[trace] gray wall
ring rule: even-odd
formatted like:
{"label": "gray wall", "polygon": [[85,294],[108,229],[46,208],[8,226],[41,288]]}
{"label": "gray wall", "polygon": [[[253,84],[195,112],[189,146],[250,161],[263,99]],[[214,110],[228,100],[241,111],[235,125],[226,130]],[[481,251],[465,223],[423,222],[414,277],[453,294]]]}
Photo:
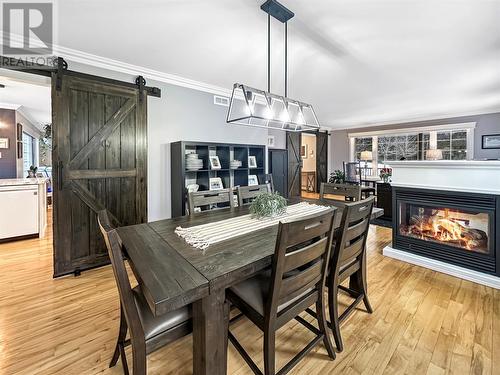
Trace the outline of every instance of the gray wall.
{"label": "gray wall", "polygon": [[354,128],[346,130],[332,131],[332,147],[330,148],[332,164],[332,169],[342,169],[342,162],[349,159],[349,146],[348,133],[377,131],[378,130],[386,130],[433,126],[457,123],[476,122],[476,127],[474,133],[474,159],[477,160],[496,158],[500,158],[500,150],[484,150],[481,148],[482,144],[482,135],[500,133],[500,113],[494,113],[490,114],[476,115],[416,122],[403,123],[372,127]]}
{"label": "gray wall", "polygon": [[[170,217],[171,206],[170,201],[171,184],[170,179],[170,143],[180,140],[254,144],[267,145],[267,129],[254,129],[247,127],[226,124],[227,107],[213,105],[213,94],[159,82],[148,80],[147,85],[159,87],[162,91],[162,98],[148,97],[148,220],[157,220]],[[69,69],[101,76],[132,82],[136,79],[128,75],[70,62]]]}
{"label": "gray wall", "polygon": [[17,154],[16,127],[16,114],[14,110],[8,109],[0,109],[0,138],[9,138],[9,149],[0,149],[2,156],[0,159],[0,178],[16,178]]}

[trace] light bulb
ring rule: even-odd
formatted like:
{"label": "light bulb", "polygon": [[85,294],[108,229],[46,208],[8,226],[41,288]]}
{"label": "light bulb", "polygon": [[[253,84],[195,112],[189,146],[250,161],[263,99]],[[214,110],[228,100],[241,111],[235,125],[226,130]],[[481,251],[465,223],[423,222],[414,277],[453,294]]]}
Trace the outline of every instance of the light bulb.
{"label": "light bulb", "polygon": [[287,109],[285,108],[282,112],[280,116],[280,120],[284,122],[288,122],[290,121],[290,117]]}
{"label": "light bulb", "polygon": [[299,111],[297,119],[297,123],[300,124],[304,124],[305,122],[304,117],[301,111]]}
{"label": "light bulb", "polygon": [[268,119],[272,119],[274,115],[272,111],[269,107],[266,107],[263,114],[264,118]]}

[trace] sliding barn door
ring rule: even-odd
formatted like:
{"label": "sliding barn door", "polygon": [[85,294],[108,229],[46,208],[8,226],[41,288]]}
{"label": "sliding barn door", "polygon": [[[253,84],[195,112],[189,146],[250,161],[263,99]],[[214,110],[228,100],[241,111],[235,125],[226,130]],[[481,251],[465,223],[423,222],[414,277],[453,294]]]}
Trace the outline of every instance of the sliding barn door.
{"label": "sliding barn door", "polygon": [[302,159],[300,155],[301,143],[301,132],[287,132],[287,140],[288,162],[288,198],[299,197],[301,194],[301,179],[302,163]]}
{"label": "sliding barn door", "polygon": [[120,226],[146,222],[147,178],[146,174],[147,156],[147,128],[146,113],[147,94],[140,97],[138,88],[109,83],[86,77],[64,76],[59,91],[53,83],[53,133],[54,249],[54,276],[60,276],[109,263],[105,245],[98,227],[96,212],[106,207]]}
{"label": "sliding barn door", "polygon": [[328,182],[328,132],[316,132],[316,176],[317,176],[316,180],[317,186],[316,191],[319,192],[320,190],[321,183],[325,183]]}

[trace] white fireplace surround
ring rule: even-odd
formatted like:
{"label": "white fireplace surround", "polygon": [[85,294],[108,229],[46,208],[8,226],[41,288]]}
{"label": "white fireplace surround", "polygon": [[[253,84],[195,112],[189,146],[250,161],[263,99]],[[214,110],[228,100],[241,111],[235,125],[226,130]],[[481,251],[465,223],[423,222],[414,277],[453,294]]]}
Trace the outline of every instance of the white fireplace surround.
{"label": "white fireplace surround", "polygon": [[[392,186],[414,188],[454,191],[500,195],[500,161],[400,161],[391,162],[389,166],[393,169]],[[431,269],[494,288],[500,289],[500,278],[421,256],[387,246],[383,250],[383,255]]]}
{"label": "white fireplace surround", "polygon": [[442,190],[480,193],[500,195],[500,161],[467,161],[400,161],[390,162],[388,166],[392,168],[392,186]]}

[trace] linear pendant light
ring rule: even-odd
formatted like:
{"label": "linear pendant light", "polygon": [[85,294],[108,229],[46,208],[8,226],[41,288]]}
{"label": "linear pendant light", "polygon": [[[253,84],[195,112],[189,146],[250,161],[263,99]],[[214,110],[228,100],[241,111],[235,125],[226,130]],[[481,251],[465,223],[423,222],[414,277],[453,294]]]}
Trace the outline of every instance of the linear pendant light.
{"label": "linear pendant light", "polygon": [[[227,116],[227,123],[248,126],[298,132],[308,130],[319,130],[320,125],[312,105],[296,100],[287,97],[288,84],[287,79],[287,23],[295,14],[275,0],[267,0],[260,8],[268,14],[268,42],[267,91],[261,90],[238,83],[234,83]],[[270,70],[271,40],[270,36],[271,26],[271,16],[284,24],[285,36],[284,40],[285,48],[284,77],[284,96],[274,94],[270,92]]]}

